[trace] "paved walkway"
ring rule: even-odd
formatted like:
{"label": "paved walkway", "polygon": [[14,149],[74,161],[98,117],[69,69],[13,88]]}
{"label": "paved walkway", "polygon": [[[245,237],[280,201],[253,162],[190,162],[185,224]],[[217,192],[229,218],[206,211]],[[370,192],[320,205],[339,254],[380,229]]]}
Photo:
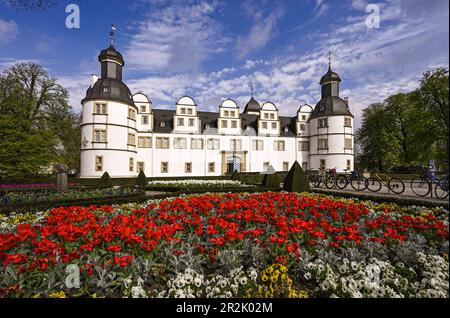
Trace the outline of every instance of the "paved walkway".
{"label": "paved walkway", "polygon": [[145,194],[146,196],[150,197],[158,195],[164,194],[167,192],[153,191],[146,191]]}

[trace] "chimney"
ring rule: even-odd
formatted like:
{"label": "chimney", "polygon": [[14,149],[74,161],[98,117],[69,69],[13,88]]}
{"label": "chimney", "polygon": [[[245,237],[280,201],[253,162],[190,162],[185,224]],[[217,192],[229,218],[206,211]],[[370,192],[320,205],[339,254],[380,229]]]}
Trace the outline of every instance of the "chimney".
{"label": "chimney", "polygon": [[92,74],[91,77],[91,87],[93,87],[96,82],[97,82],[98,78],[99,77],[94,74]]}

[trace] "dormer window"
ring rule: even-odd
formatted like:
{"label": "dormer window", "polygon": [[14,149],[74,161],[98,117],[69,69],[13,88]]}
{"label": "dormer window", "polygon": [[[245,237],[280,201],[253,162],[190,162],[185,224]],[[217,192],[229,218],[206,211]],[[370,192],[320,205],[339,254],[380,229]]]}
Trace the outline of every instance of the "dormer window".
{"label": "dormer window", "polygon": [[181,114],[186,114],[186,108],[181,108]]}
{"label": "dormer window", "polygon": [[205,129],[209,129],[210,127],[209,123],[208,125],[207,123],[205,126]]}
{"label": "dormer window", "polygon": [[160,124],[160,127],[165,127],[166,125],[166,124],[163,120]]}
{"label": "dormer window", "polygon": [[193,111],[192,112],[192,108],[188,108],[187,111],[188,115],[192,115]]}
{"label": "dormer window", "polygon": [[272,112],[270,115],[270,119],[274,119],[275,117],[275,116]]}
{"label": "dormer window", "polygon": [[302,120],[305,121],[306,119],[306,115],[302,115]]}
{"label": "dormer window", "polygon": [[289,132],[289,128],[287,127],[285,127],[284,130],[285,133],[288,133]]}
{"label": "dormer window", "polygon": [[230,111],[230,115],[231,117],[235,117],[235,111]]}
{"label": "dormer window", "polygon": [[229,111],[224,111],[224,116],[227,117],[229,116]]}
{"label": "dormer window", "polygon": [[146,106],[142,106],[140,107],[141,113],[147,112],[146,111]]}
{"label": "dormer window", "polygon": [[264,118],[267,119],[269,118],[269,114],[268,113],[264,113]]}
{"label": "dormer window", "polygon": [[109,92],[109,88],[107,87],[103,87],[102,91],[104,92],[102,93],[108,93]]}

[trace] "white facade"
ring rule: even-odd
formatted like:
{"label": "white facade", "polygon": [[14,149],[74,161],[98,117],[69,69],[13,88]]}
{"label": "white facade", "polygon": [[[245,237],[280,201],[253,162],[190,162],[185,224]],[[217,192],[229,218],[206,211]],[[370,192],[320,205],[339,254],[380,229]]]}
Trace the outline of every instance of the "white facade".
{"label": "white facade", "polygon": [[[278,171],[288,171],[296,160],[305,170],[317,170],[321,168],[337,168],[338,171],[353,170],[354,155],[353,115],[334,115],[310,118],[314,108],[306,104],[301,106],[294,117],[280,117],[277,106],[269,102],[262,105],[258,115],[247,112],[241,112],[236,102],[230,99],[225,100],[219,105],[217,113],[202,112],[192,97],[186,96],[179,99],[172,111],[154,109],[150,100],[142,92],[132,96],[132,102],[115,99],[101,99],[90,93],[89,98],[83,99],[81,165],[80,178],[99,178],[106,171],[113,177],[136,177],[142,168],[148,177],[195,176],[218,176],[237,170],[243,172],[264,172],[271,165]],[[92,88],[96,84],[97,78],[93,78]]]}

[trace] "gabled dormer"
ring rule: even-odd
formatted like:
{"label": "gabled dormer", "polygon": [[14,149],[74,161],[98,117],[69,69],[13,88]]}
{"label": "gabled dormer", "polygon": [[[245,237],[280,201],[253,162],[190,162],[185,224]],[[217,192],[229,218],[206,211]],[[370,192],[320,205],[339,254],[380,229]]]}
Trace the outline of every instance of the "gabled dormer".
{"label": "gabled dormer", "polygon": [[145,94],[141,93],[136,93],[138,94],[133,95],[133,100],[138,110],[137,121],[137,125],[139,130],[146,131],[152,131],[154,122],[153,118],[152,105],[151,101]]}
{"label": "gabled dormer", "polygon": [[258,120],[258,131],[259,135],[280,135],[280,122],[278,114],[278,110],[276,106],[270,102],[266,102],[268,103],[263,104],[260,110],[260,114]]}
{"label": "gabled dormer", "polygon": [[227,134],[236,135],[241,134],[241,119],[238,105],[234,100],[230,99],[225,99],[219,107],[218,126],[218,130],[219,134]]}
{"label": "gabled dormer", "polygon": [[309,104],[304,104],[299,108],[297,112],[296,125],[296,132],[298,136],[308,136],[309,134],[309,120],[311,116],[311,114],[313,110],[312,106],[308,105]]}
{"label": "gabled dormer", "polygon": [[192,98],[188,96],[184,96],[180,98],[176,104],[176,108],[173,125],[174,125],[173,130],[177,132],[198,133],[200,128],[198,113],[198,106]]}

